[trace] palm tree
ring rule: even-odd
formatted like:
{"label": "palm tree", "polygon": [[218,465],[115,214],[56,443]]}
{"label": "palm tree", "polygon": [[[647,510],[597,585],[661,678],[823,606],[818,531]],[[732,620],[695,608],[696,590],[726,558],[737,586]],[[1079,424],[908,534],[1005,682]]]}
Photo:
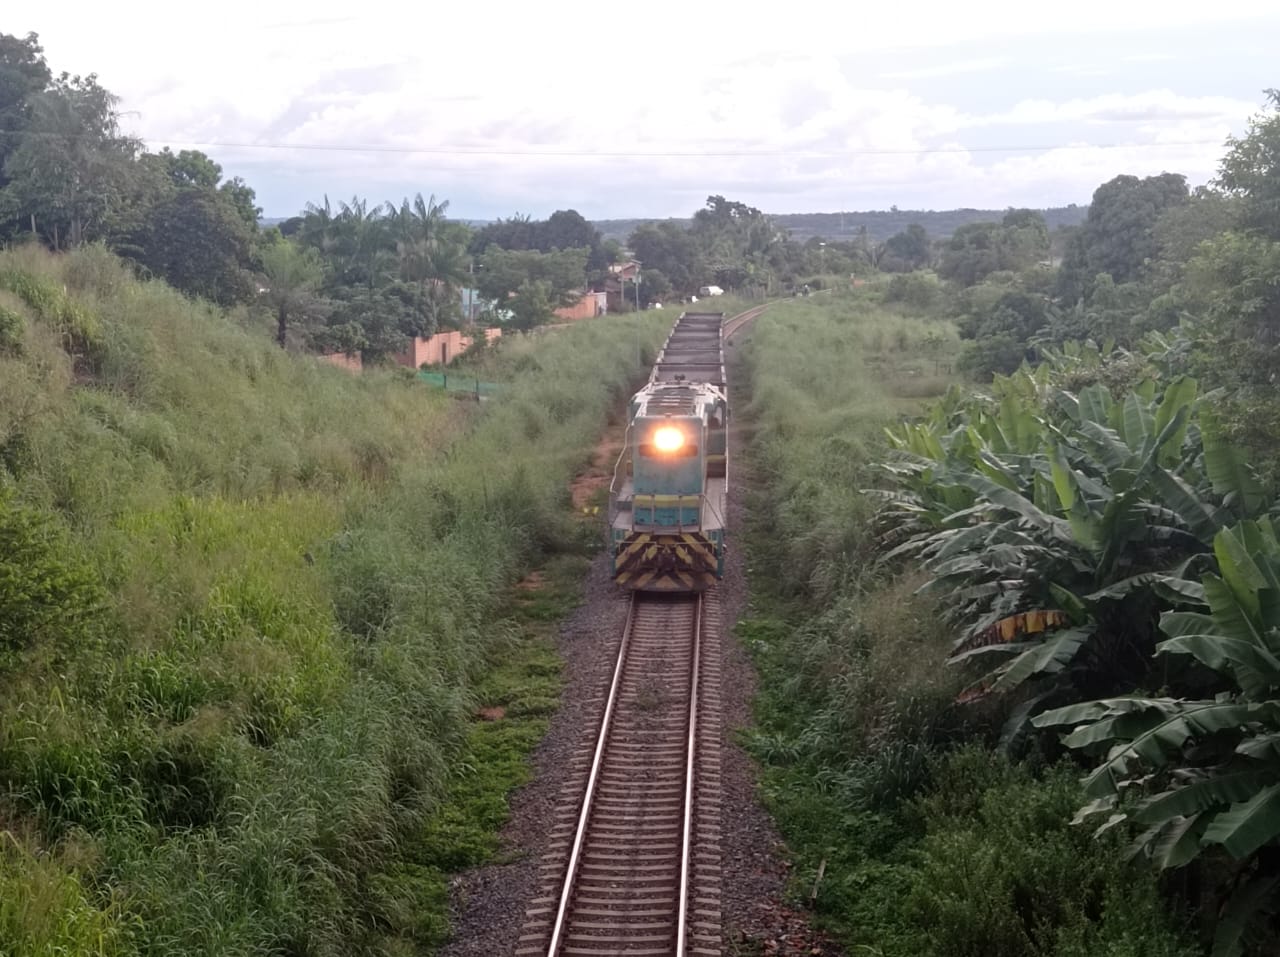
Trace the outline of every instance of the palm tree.
{"label": "palm tree", "polygon": [[466,276],[466,231],[457,224],[448,222],[444,217],[449,202],[437,203],[434,194],[426,201],[419,192],[412,205],[405,199],[398,212],[392,212],[394,234],[402,281],[418,284],[428,311],[435,325],[449,312],[455,300],[455,292]]}
{"label": "palm tree", "polygon": [[287,240],[268,247],[261,253],[267,286],[263,296],[277,314],[277,340],[282,349],[286,344],[287,328],[291,316],[310,302],[323,277],[323,268],[314,249],[303,249]]}

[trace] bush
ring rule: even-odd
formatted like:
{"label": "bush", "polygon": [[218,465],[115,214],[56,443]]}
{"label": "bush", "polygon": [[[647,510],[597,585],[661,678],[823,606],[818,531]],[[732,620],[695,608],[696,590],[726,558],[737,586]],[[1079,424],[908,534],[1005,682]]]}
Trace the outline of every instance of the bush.
{"label": "bush", "polygon": [[941,299],[942,289],[938,282],[929,276],[916,272],[901,274],[896,274],[890,279],[885,292],[884,302],[899,303],[919,311],[930,311],[938,305]]}
{"label": "bush", "polygon": [[1154,879],[1146,869],[1125,859],[1122,837],[1099,842],[1090,831],[1069,824],[1081,797],[1078,768],[1067,764],[1048,769],[1041,779],[978,746],[968,746],[940,760],[932,778],[939,783],[932,793],[913,802],[912,810],[924,835],[912,857],[910,887],[903,900],[902,923],[919,931],[910,952],[951,957],[1029,957],[1084,957],[1101,954],[1129,957],[1190,957],[1198,953],[1166,911]]}
{"label": "bush", "polygon": [[1016,371],[1028,357],[1028,349],[1025,343],[1008,334],[999,334],[967,343],[957,362],[957,370],[974,381],[989,382],[995,374],[1007,375]]}
{"label": "bush", "polygon": [[126,952],[129,928],[120,918],[118,906],[113,903],[103,910],[95,905],[93,892],[76,872],[75,861],[38,854],[16,841],[6,832],[0,842],[0,937],[6,957],[45,957],[49,955],[72,954],[87,957],[113,957]]}
{"label": "bush", "polygon": [[15,356],[21,354],[25,335],[25,324],[22,317],[19,313],[0,302],[0,355],[8,355]]}
{"label": "bush", "polygon": [[80,650],[94,636],[106,597],[93,570],[76,553],[68,539],[47,516],[17,503],[13,491],[0,486],[0,670],[12,664],[19,652],[45,642]]}
{"label": "bush", "polygon": [[29,272],[10,267],[0,269],[0,287],[14,293],[44,321],[64,336],[69,349],[94,349],[100,344],[101,334],[100,325],[94,316],[55,284]]}

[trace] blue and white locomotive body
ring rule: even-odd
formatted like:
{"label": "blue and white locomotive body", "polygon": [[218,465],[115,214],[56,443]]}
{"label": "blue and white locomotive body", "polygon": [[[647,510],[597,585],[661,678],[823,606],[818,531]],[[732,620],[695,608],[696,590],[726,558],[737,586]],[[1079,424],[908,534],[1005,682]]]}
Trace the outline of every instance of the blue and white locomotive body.
{"label": "blue and white locomotive body", "polygon": [[724,375],[721,330],[724,313],[685,313],[680,316],[657,359],[649,381],[631,400],[626,442],[615,473],[610,499],[610,535],[616,583],[628,589],[648,591],[701,591],[715,584],[724,574],[728,402]]}

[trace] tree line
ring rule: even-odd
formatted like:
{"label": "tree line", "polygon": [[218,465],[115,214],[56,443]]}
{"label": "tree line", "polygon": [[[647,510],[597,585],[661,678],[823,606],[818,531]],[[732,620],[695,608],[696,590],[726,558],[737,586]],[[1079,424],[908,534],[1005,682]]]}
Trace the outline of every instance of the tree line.
{"label": "tree line", "polygon": [[[120,128],[119,98],[100,84],[96,75],[53,75],[36,33],[20,37],[0,33],[0,243],[38,242],[57,252],[96,242],[128,261],[141,276],[161,279],[189,296],[269,315],[279,345],[360,354],[368,362],[384,361],[405,339],[477,321],[525,330],[551,320],[555,309],[573,303],[585,290],[613,290],[618,307],[659,303],[674,296],[687,300],[709,283],[750,294],[777,292],[825,265],[816,246],[797,246],[761,211],[715,195],[683,231],[639,227],[623,248],[571,209],[558,210],[544,220],[518,215],[477,228],[447,217],[449,202],[422,194],[378,203],[356,195],[335,204],[326,196],[285,221],[264,228],[255,190],[240,177],[227,178],[220,164],[200,150],[152,151]],[[609,267],[632,256],[641,260],[642,276],[623,290]],[[471,289],[483,308],[463,309],[462,289]],[[831,250],[831,265],[839,264],[840,252]]]}
{"label": "tree line", "polygon": [[1118,175],[1097,187],[1083,223],[1051,234],[1038,212],[1011,209],[1001,220],[964,225],[947,240],[922,246],[909,271],[891,278],[887,298],[955,320],[966,345],[959,359],[961,370],[980,383],[1038,363],[1068,343],[1090,343],[1105,350],[1138,350],[1150,335],[1172,336],[1192,362],[1191,372],[1223,389],[1224,418],[1231,441],[1243,443],[1263,466],[1280,471],[1274,437],[1280,427],[1280,404],[1273,399],[1276,370],[1280,365],[1280,141],[1280,90],[1265,90],[1265,106],[1241,137],[1229,137],[1215,177],[1193,190],[1183,174]]}
{"label": "tree line", "polygon": [[[0,242],[36,241],[56,251],[99,242],[132,264],[140,275],[162,279],[184,293],[226,307],[247,306],[270,315],[280,345],[359,354],[374,363],[398,350],[405,339],[477,321],[525,330],[551,320],[555,309],[573,303],[585,290],[612,291],[615,308],[690,300],[709,284],[750,297],[787,294],[808,285],[820,288],[825,276],[920,269],[930,264],[934,245],[918,222],[879,242],[863,226],[847,241],[795,240],[778,220],[749,205],[715,194],[685,222],[640,222],[622,242],[605,236],[574,209],[557,210],[544,220],[518,215],[476,228],[447,216],[449,201],[421,195],[377,203],[358,196],[334,203],[326,196],[280,224],[263,227],[255,190],[240,177],[226,178],[220,164],[200,150],[152,151],[120,129],[118,99],[94,76],[53,75],[35,33],[22,37],[0,34]],[[609,268],[629,258],[640,262],[640,275],[624,287]],[[470,288],[484,307],[464,310],[461,290]]]}

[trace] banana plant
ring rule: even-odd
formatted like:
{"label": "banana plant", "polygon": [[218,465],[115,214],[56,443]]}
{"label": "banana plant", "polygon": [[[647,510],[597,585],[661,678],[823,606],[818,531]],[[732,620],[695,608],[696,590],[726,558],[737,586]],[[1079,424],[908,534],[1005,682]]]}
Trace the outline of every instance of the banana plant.
{"label": "banana plant", "polygon": [[1188,600],[1186,578],[1200,564],[1212,564],[1211,541],[1221,527],[1266,508],[1269,500],[1238,452],[1220,439],[1220,429],[1201,409],[1196,380],[1178,377],[1160,391],[1150,378],[1117,399],[1100,383],[1070,394],[1044,366],[997,380],[994,398],[949,396],[928,419],[889,432],[897,454],[883,466],[893,488],[880,490],[884,559],[914,558],[934,575],[922,589],[947,595],[950,619],[963,629],[952,650],[951,663],[999,660],[961,695],[962,702],[1012,690],[1035,678],[1039,684],[1013,721],[1020,724],[1032,708],[1057,699],[1119,690],[1149,667],[1159,607]]}
{"label": "banana plant", "polygon": [[1078,823],[1105,817],[1098,834],[1127,822],[1139,829],[1131,848],[1162,870],[1184,866],[1211,849],[1232,859],[1234,871],[1215,933],[1213,957],[1234,957],[1242,953],[1245,934],[1276,901],[1280,872],[1275,866],[1280,857],[1280,523],[1265,516],[1218,531],[1213,542],[1217,570],[1185,583],[1179,591],[1197,602],[1196,610],[1164,612],[1159,625],[1166,637],[1156,648],[1157,655],[1186,656],[1219,677],[1218,693],[1198,698],[1125,696],[1084,702],[1047,711],[1032,719],[1037,728],[1071,726],[1063,741],[1070,748],[1099,752],[1101,760],[1084,780],[1086,796],[1093,799],[1076,815]]}

